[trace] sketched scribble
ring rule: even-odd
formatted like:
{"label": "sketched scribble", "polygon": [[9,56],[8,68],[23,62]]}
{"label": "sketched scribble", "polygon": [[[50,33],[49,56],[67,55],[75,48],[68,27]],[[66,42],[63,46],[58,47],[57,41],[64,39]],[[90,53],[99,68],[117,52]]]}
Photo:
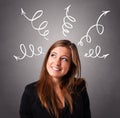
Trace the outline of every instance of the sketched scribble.
{"label": "sketched scribble", "polygon": [[84,54],[85,57],[90,58],[88,57],[94,58],[98,58],[96,57],[101,58],[107,59],[106,58],[108,55],[109,57],[109,54],[105,54],[101,56],[100,55],[101,51],[101,47],[98,45],[94,48],[96,49],[90,49],[89,52]]}
{"label": "sketched scribble", "polygon": [[[98,34],[101,35],[103,34],[104,30],[104,26],[101,24],[99,22],[102,17],[103,16],[104,16],[110,12],[109,10],[107,11],[103,11],[103,12],[98,18],[96,24],[92,25],[88,30],[86,34],[86,35],[83,36],[78,43],[78,45],[83,46],[84,45],[83,40],[86,40],[87,43],[91,43],[92,39],[89,33],[90,33],[90,32],[94,27],[96,29]],[[104,58],[104,59],[111,54],[104,54],[103,56],[99,56],[101,52],[101,47],[97,45],[95,49],[90,49],[88,53],[84,53],[86,54],[84,56],[88,58],[90,57],[93,58],[98,58],[96,57],[100,58]]]}
{"label": "sketched scribble", "polygon": [[[44,37],[44,39],[48,40],[47,35],[49,34],[49,30],[45,30],[46,26],[47,28],[48,22],[49,21],[45,21],[41,22],[39,26],[37,27],[35,27],[33,22],[38,19],[43,15],[43,10],[39,10],[35,12],[35,13],[30,20],[30,18],[28,18],[28,17],[22,7],[21,9],[21,15],[23,15],[27,20],[31,22],[32,28],[37,31],[38,31],[39,34]],[[44,29],[44,33],[43,31]]]}
{"label": "sketched scribble", "polygon": [[[39,34],[43,37],[44,37],[44,39],[48,40],[47,35],[48,37],[49,31],[50,30],[46,30],[47,24],[48,26],[48,21],[45,21],[41,22],[39,26],[38,27],[34,26],[34,25],[33,21],[34,22],[38,19],[43,15],[43,10],[39,10],[35,12],[31,19],[29,18],[28,17],[24,11],[22,7],[21,10],[21,15],[23,15],[27,20],[31,22],[31,25],[34,30],[38,31]],[[103,16],[104,16],[110,12],[109,10],[107,11],[103,11],[103,13],[98,17],[97,22],[88,29],[86,35],[83,36],[78,43],[78,47],[80,44],[80,46],[84,46],[83,40],[84,42],[84,39],[87,43],[91,43],[92,39],[89,33],[90,33],[93,28],[95,28],[98,34],[101,35],[103,34],[104,30],[104,26],[101,24],[99,22],[102,17]],[[36,52],[33,44],[29,44],[29,49],[31,53],[28,54],[26,46],[23,43],[19,45],[21,46],[19,47],[22,54],[22,56],[18,56],[14,55],[12,56],[17,60],[15,61],[22,60],[26,57],[31,58],[34,56],[39,56],[43,54],[44,54],[43,49],[43,48],[39,46],[37,49],[37,54]],[[74,26],[70,23],[71,22],[76,22],[76,19],[68,14],[69,12],[69,10],[71,6],[70,4],[66,9],[65,7],[66,13],[66,14],[64,18],[63,19],[62,32],[64,36],[68,36],[65,34],[69,33],[69,29],[72,29],[73,27]],[[91,49],[88,51],[89,52],[84,54],[84,57],[91,58],[102,58],[107,59],[105,58],[111,54],[107,54],[101,55],[101,48],[98,44],[95,48],[96,49]],[[71,21],[69,23],[68,21],[69,21]]]}
{"label": "sketched scribble", "polygon": [[[98,34],[101,35],[102,35],[104,31],[104,27],[101,23],[100,25],[99,22],[102,16],[104,16],[111,11],[103,11],[103,12],[98,18],[96,24],[92,25],[88,30],[86,34],[86,35],[83,36],[78,43],[78,45],[83,46],[84,45],[83,42],[84,38],[85,39],[87,43],[91,43],[91,36],[89,35],[90,31],[94,28],[96,28]],[[101,29],[101,30],[100,31],[100,29]]]}
{"label": "sketched scribble", "polygon": [[20,44],[20,50],[23,55],[24,56],[20,57],[15,55],[12,56],[17,60],[15,61],[22,60],[26,57],[31,58],[34,56],[41,56],[39,55],[44,54],[42,50],[42,47],[38,47],[37,49],[38,53],[35,53],[35,50],[33,44],[29,44],[29,48],[31,52],[32,53],[28,55],[27,52],[26,48],[24,44]]}
{"label": "sketched scribble", "polygon": [[[71,21],[71,22],[76,22],[76,19],[73,17],[69,15],[68,15],[69,9],[70,9],[71,5],[68,6],[67,8],[64,9],[66,10],[66,14],[65,17],[63,18],[62,32],[64,36],[67,36],[66,33],[69,33],[69,30],[68,29],[72,29],[73,28],[73,25],[70,22],[67,22],[68,19],[69,21]],[[67,19],[67,20],[66,19]]]}

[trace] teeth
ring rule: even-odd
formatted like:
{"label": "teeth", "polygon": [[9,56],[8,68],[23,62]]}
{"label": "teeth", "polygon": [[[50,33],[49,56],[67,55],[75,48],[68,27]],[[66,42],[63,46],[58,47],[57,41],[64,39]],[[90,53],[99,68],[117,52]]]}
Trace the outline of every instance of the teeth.
{"label": "teeth", "polygon": [[52,69],[56,71],[60,71],[60,69],[55,67],[52,67]]}

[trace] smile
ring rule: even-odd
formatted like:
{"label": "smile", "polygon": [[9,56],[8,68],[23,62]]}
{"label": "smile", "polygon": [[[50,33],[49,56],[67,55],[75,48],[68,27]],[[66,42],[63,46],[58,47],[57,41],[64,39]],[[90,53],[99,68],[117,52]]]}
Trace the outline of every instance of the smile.
{"label": "smile", "polygon": [[55,71],[60,71],[62,69],[55,67],[50,67]]}

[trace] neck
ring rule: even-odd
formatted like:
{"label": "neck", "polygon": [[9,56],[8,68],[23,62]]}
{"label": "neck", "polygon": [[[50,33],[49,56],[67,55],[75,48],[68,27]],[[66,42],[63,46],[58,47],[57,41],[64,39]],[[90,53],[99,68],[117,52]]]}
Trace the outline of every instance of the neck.
{"label": "neck", "polygon": [[63,92],[59,85],[60,84],[56,84],[54,88],[55,89],[55,93],[56,93],[61,103],[60,102],[60,107],[61,109],[65,107],[65,100]]}
{"label": "neck", "polygon": [[60,84],[59,80],[61,79],[57,78],[52,78],[53,83],[55,88],[59,88],[59,82]]}

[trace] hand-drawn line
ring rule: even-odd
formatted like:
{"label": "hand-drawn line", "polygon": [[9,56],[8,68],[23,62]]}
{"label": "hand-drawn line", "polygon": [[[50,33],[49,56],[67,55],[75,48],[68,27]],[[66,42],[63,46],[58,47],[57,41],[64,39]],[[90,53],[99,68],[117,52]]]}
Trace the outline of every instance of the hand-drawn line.
{"label": "hand-drawn line", "polygon": [[42,54],[44,54],[43,50],[42,52],[42,47],[38,47],[37,49],[38,53],[35,53],[34,47],[33,44],[29,44],[29,48],[31,52],[31,55],[28,55],[27,52],[26,48],[24,44],[20,44],[20,50],[23,55],[22,57],[17,56],[13,55],[13,57],[17,60],[15,61],[22,60],[26,57],[31,58],[34,56],[38,56]]}
{"label": "hand-drawn line", "polygon": [[25,12],[24,11],[22,7],[21,9],[21,15],[22,15],[29,21],[30,21],[33,29],[38,31],[39,34],[44,37],[44,39],[48,40],[48,38],[46,37],[49,33],[49,30],[45,30],[44,32],[40,32],[42,31],[47,27],[48,23],[48,21],[44,21],[38,26],[40,27],[35,27],[33,23],[34,21],[40,18],[43,14],[43,10],[40,10],[36,11],[31,19],[27,17]]}
{"label": "hand-drawn line", "polygon": [[[69,33],[69,30],[68,29],[72,29],[73,28],[73,25],[66,21],[66,19],[72,22],[76,22],[76,19],[73,17],[72,16],[68,15],[69,9],[70,9],[71,5],[68,6],[67,8],[64,9],[66,10],[66,16],[63,18],[62,32],[64,36],[67,36],[66,33]],[[67,29],[67,28],[69,28]]]}
{"label": "hand-drawn line", "polygon": [[[108,11],[110,10],[106,11],[102,11],[104,12],[98,17],[96,24],[92,25],[88,30],[86,34],[86,35],[83,36],[78,43],[78,45],[83,46],[83,39],[87,39],[86,40],[87,43],[91,43],[91,36],[89,34],[92,29],[96,27],[96,29],[99,35],[102,35],[104,31],[104,27],[101,23],[100,25],[99,22],[102,16],[104,16],[111,11]],[[101,30],[100,32],[100,28],[101,26]]]}
{"label": "hand-drawn line", "polygon": [[98,58],[96,57],[101,58],[107,59],[105,58],[111,54],[105,54],[101,56],[100,57],[101,49],[101,48],[98,44],[95,49],[90,49],[89,52],[84,54],[85,57],[90,58],[88,57],[94,58]]}

